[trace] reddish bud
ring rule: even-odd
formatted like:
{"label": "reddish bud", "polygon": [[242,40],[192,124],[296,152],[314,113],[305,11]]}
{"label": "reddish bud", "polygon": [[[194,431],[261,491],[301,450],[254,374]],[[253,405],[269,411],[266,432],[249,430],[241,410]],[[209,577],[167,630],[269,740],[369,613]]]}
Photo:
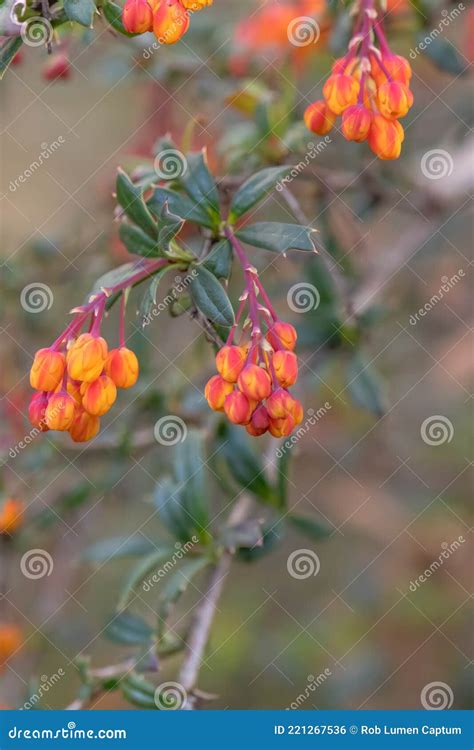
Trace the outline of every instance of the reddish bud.
{"label": "reddish bud", "polygon": [[84,382],[91,382],[97,379],[102,372],[106,361],[108,352],[106,341],[101,337],[97,337],[88,332],[80,335],[76,341],[67,352],[67,366],[69,377],[74,380],[78,380]]}
{"label": "reddish bud", "polygon": [[11,535],[19,529],[23,520],[25,508],[23,501],[13,498],[7,498],[0,506],[0,535]]}
{"label": "reddish bud", "polygon": [[244,366],[246,357],[246,352],[245,348],[233,345],[226,345],[219,350],[216,356],[216,367],[220,375],[227,381],[234,384],[237,380],[240,373]]}
{"label": "reddish bud", "polygon": [[46,423],[45,416],[45,412],[48,402],[47,396],[43,393],[35,393],[31,399],[28,411],[30,421],[38,430],[45,432],[49,429]]}
{"label": "reddish bud", "polygon": [[273,437],[279,438],[284,437],[290,435],[294,428],[295,424],[294,418],[290,415],[286,416],[286,417],[278,419],[271,419],[269,426],[269,431]]}
{"label": "reddish bud", "polygon": [[0,671],[4,668],[9,658],[17,651],[21,648],[23,642],[23,638],[21,630],[16,625],[4,623],[0,623]]}
{"label": "reddish bud", "polygon": [[72,425],[69,431],[69,433],[74,442],[84,442],[90,440],[98,433],[100,426],[100,421],[98,417],[91,415],[81,408],[78,408]]}
{"label": "reddish bud", "polygon": [[272,362],[278,381],[283,388],[286,388],[292,385],[296,382],[298,374],[298,364],[296,355],[292,351],[280,350],[273,354]]}
{"label": "reddish bud", "polygon": [[45,417],[46,423],[49,429],[63,431],[68,430],[71,426],[73,422],[75,414],[76,404],[73,397],[66,393],[67,392],[63,390],[57,393],[53,393],[49,398],[45,413]]}
{"label": "reddish bud", "polygon": [[33,388],[42,391],[53,391],[59,384],[62,380],[65,368],[65,356],[60,352],[54,351],[48,348],[44,348],[39,350],[36,354],[30,372],[30,383]]}
{"label": "reddish bud", "polygon": [[377,101],[380,112],[380,114],[389,119],[395,119],[403,117],[407,114],[413,103],[413,95],[409,88],[402,83],[395,81],[383,83],[379,88],[377,94]]}
{"label": "reddish bud", "polygon": [[272,347],[276,350],[283,348],[288,350],[292,350],[295,348],[297,337],[297,333],[295,329],[291,324],[282,321],[278,321],[267,331],[266,337]]}
{"label": "reddish bud", "polygon": [[344,136],[347,140],[359,142],[366,140],[369,132],[372,121],[372,112],[364,106],[359,104],[348,107],[344,112],[342,116],[342,131]]}
{"label": "reddish bud", "polygon": [[267,398],[271,394],[272,382],[270,376],[264,368],[254,364],[247,364],[240,374],[238,380],[238,387],[248,398],[257,401]]}
{"label": "reddish bud", "polygon": [[264,434],[267,430],[269,426],[270,421],[266,407],[260,404],[254,412],[250,421],[246,426],[246,429],[249,434],[256,437]]}
{"label": "reddish bud", "polygon": [[235,389],[233,392],[226,396],[224,403],[224,410],[229,420],[235,424],[247,424],[250,420],[255,404],[250,400],[241,392]]}
{"label": "reddish bud", "polygon": [[86,383],[81,387],[82,395],[82,403],[83,407],[89,414],[97,417],[105,414],[111,407],[116,400],[117,392],[116,386],[113,380],[107,375],[102,375],[91,383]]}
{"label": "reddish bud", "polygon": [[335,113],[330,110],[327,104],[324,100],[319,100],[310,104],[306,109],[304,113],[304,121],[307,128],[312,132],[319,135],[325,135],[330,132],[336,121],[337,117]]}
{"label": "reddish bud", "polygon": [[323,88],[323,94],[331,111],[339,115],[348,107],[356,103],[360,86],[359,82],[355,77],[342,74],[333,74],[326,81]]}
{"label": "reddish bud", "polygon": [[139,371],[139,364],[136,356],[134,352],[125,347],[111,350],[108,355],[105,365],[105,372],[113,381],[117,387],[126,389],[133,386],[137,382]]}
{"label": "reddish bud", "polygon": [[45,80],[51,81],[69,78],[71,73],[71,66],[68,58],[66,54],[62,52],[51,55],[47,62],[42,69],[42,75]]}
{"label": "reddish bud", "polygon": [[160,0],[158,4],[155,0],[154,4],[153,25],[153,31],[159,42],[165,44],[171,44],[177,42],[187,32],[189,25],[189,13],[183,6],[179,0]]}
{"label": "reddish bud", "polygon": [[151,7],[146,0],[127,0],[123,7],[122,18],[122,22],[127,32],[139,34],[144,33],[153,29],[153,12]]}
{"label": "reddish bud", "polygon": [[400,155],[401,151],[401,147],[404,137],[403,129],[399,122],[385,119],[381,114],[374,115],[368,138],[369,145],[373,152],[382,160],[388,160],[397,159]]}
{"label": "reddish bud", "polygon": [[218,411],[224,411],[224,403],[226,398],[234,389],[233,384],[228,382],[218,375],[214,375],[207,383],[205,387],[205,397],[211,409]]}
{"label": "reddish bud", "polygon": [[271,419],[277,419],[286,417],[292,409],[294,400],[288,392],[282,388],[277,388],[266,401],[266,409]]}

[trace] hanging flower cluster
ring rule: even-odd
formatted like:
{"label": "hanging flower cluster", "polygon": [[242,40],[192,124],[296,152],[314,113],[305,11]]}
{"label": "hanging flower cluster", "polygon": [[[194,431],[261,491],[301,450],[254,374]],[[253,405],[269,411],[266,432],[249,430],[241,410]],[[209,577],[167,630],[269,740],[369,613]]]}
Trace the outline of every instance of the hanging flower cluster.
{"label": "hanging flower cluster", "polygon": [[200,10],[204,7],[212,4],[212,0],[126,0],[123,10],[122,22],[127,32],[137,34],[153,31],[160,44],[172,44],[180,40],[189,28],[191,14]]}
{"label": "hanging flower cluster", "polygon": [[375,0],[359,0],[354,32],[345,56],[336,60],[333,66],[331,75],[326,81],[323,88],[324,100],[315,101],[307,107],[304,116],[305,123],[309,130],[320,135],[325,135],[333,128],[338,116],[342,115],[342,133],[347,140],[359,142],[367,140],[371,149],[380,159],[389,160],[399,158],[405,131],[398,120],[407,114],[413,103],[413,95],[410,89],[411,67],[407,60],[391,51],[382,28]]}
{"label": "hanging flower cluster", "polygon": [[[148,264],[125,281],[93,295],[87,305],[73,309],[74,319],[50,347],[41,349],[36,353],[30,372],[30,384],[37,392],[30,401],[29,410],[30,422],[41,431],[53,430],[68,431],[74,442],[84,442],[94,438],[100,428],[100,417],[110,410],[116,399],[118,388],[129,388],[137,382],[139,365],[135,354],[125,346],[125,318],[126,290],[164,265],[168,262],[160,260]],[[119,338],[120,346],[109,350],[106,340],[99,334],[108,298],[122,291]],[[88,331],[81,330],[86,326],[90,327]]]}
{"label": "hanging flower cluster", "polygon": [[[303,408],[300,402],[289,393],[288,388],[296,383],[298,372],[297,358],[294,352],[297,335],[293,325],[279,320],[261,283],[257,271],[249,262],[242,247],[235,236],[230,233],[229,238],[243,267],[246,283],[235,320],[225,345],[216,354],[216,367],[219,374],[213,376],[205,386],[205,396],[212,410],[223,412],[232,423],[244,426],[251,436],[260,436],[268,431],[274,437],[288,436],[303,419]],[[242,323],[238,343],[236,337],[240,322]],[[245,319],[244,314],[245,309],[249,315]]]}

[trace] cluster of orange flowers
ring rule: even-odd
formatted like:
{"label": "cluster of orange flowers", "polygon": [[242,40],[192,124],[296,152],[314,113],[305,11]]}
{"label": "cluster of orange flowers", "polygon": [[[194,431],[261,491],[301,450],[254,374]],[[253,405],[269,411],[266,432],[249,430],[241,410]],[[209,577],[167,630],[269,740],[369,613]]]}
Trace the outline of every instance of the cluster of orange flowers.
{"label": "cluster of orange flowers", "polygon": [[33,425],[42,431],[52,430],[67,431],[75,442],[84,442],[94,437],[100,429],[100,417],[108,411],[116,400],[117,388],[128,388],[134,385],[138,377],[139,365],[135,354],[123,345],[109,352],[105,339],[93,332],[79,334],[78,338],[61,342],[67,347],[67,351],[62,351],[56,346],[41,349],[36,353],[30,373],[30,385],[39,392],[32,397],[29,407],[29,417]]}
{"label": "cluster of orange flowers", "polygon": [[211,4],[213,0],[126,0],[122,15],[122,22],[127,32],[137,34],[153,31],[160,44],[172,44],[178,41],[187,32],[190,21],[190,15]]}
{"label": "cluster of orange flowers", "polygon": [[342,115],[342,133],[346,139],[358,142],[367,140],[371,149],[380,159],[389,160],[399,158],[405,131],[398,120],[407,114],[413,103],[413,95],[410,89],[411,67],[406,59],[392,52],[385,37],[375,5],[374,0],[361,0],[359,12],[347,54],[334,62],[331,75],[326,81],[323,88],[324,99],[313,102],[305,109],[304,120],[309,130],[323,136],[332,129],[338,116]]}

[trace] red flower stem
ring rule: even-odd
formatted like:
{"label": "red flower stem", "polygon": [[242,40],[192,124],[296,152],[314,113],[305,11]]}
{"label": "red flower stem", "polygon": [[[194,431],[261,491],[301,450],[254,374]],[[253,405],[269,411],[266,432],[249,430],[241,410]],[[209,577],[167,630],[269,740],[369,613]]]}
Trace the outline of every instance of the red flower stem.
{"label": "red flower stem", "polygon": [[125,322],[126,300],[126,294],[123,290],[121,298],[120,310],[119,333],[119,341],[120,347],[125,347]]}
{"label": "red flower stem", "polygon": [[389,45],[382,28],[380,19],[378,19],[374,22],[373,27],[378,38],[381,50],[384,55],[388,55],[392,53],[391,52]]}

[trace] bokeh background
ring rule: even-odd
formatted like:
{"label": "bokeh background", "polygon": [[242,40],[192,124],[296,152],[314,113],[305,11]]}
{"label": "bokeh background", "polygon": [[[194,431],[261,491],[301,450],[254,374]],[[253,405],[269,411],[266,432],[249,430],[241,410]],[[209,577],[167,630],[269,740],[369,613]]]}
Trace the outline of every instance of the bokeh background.
{"label": "bokeh background", "polygon": [[[316,544],[291,531],[272,552],[255,563],[235,562],[219,604],[199,686],[217,697],[211,708],[284,708],[292,704],[318,674],[326,673],[320,685],[306,694],[300,708],[419,708],[421,690],[432,681],[449,685],[456,709],[469,707],[472,672],[471,557],[469,546],[472,489],[471,322],[472,174],[472,80],[466,72],[472,52],[472,11],[466,9],[443,33],[462,61],[463,74],[448,71],[424,54],[410,58],[420,23],[410,2],[393,3],[389,20],[393,45],[412,63],[415,104],[409,116],[402,159],[393,163],[376,162],[363,147],[345,142],[337,133],[291,186],[311,224],[332,238],[336,269],[345,277],[357,310],[374,317],[361,345],[380,400],[351,392],[346,373],[351,344],[325,347],[319,310],[297,314],[287,308],[287,288],[312,276],[311,260],[259,258],[264,280],[282,316],[304,330],[301,398],[315,411],[327,401],[331,408],[291,450],[290,503],[295,510],[324,520],[331,530],[328,538]],[[72,76],[68,81],[48,83],[40,75],[46,52],[28,48],[2,81],[2,350],[1,401],[2,498],[17,497],[28,506],[23,528],[14,542],[2,542],[0,620],[18,625],[24,643],[0,671],[0,703],[21,706],[41,679],[63,669],[65,674],[41,702],[41,708],[62,708],[76,698],[79,683],[73,660],[86,653],[96,667],[118,662],[131,652],[103,638],[103,631],[131,562],[85,563],[84,551],[99,539],[140,531],[152,539],[164,533],[151,502],[154,486],[169,461],[169,449],[153,441],[153,426],[159,416],[179,406],[206,420],[201,387],[212,372],[212,352],[195,322],[162,314],[142,333],[130,319],[131,346],[141,353],[142,375],[138,385],[107,418],[101,437],[85,448],[46,434],[10,454],[30,430],[25,414],[29,396],[28,371],[35,350],[55,339],[71,307],[81,301],[99,275],[129,258],[118,240],[112,195],[117,165],[130,167],[149,155],[157,138],[170,131],[178,143],[192,121],[191,143],[208,146],[210,162],[218,174],[244,173],[254,157],[230,165],[227,145],[249,122],[230,102],[233,93],[251,77],[281,97],[288,87],[294,91],[296,115],[318,95],[333,57],[334,21],[325,20],[320,41],[289,63],[286,33],[246,52],[236,32],[238,21],[256,11],[256,4],[219,1],[195,18],[184,42],[143,59],[143,41],[117,39],[99,23],[94,33],[73,36],[71,43]],[[33,582],[22,575],[18,564],[24,550],[36,547],[48,550],[55,562],[51,575]],[[299,581],[287,574],[288,554],[301,547],[316,549],[321,565],[319,574]],[[39,314],[22,308],[21,291],[32,282],[49,286],[53,304]],[[440,150],[450,158],[443,178],[427,178],[420,166],[427,151]],[[60,138],[63,143],[22,185],[10,187],[46,145]],[[424,584],[409,588],[453,541],[465,539]],[[280,194],[275,194],[262,210],[266,217],[291,215]],[[201,595],[199,578],[185,597],[175,620],[191,612]],[[116,692],[95,700],[96,708],[131,708]],[[419,320],[412,317],[456,274],[456,280]],[[430,442],[423,438],[423,423],[436,417],[442,431]],[[174,679],[180,656],[164,663],[162,678]],[[262,449],[269,464],[274,462],[276,446],[266,442]],[[236,271],[229,288],[236,301],[242,282]],[[219,482],[214,483],[213,502],[219,507]],[[433,5],[432,25],[445,6]],[[289,151],[288,163],[300,161]]]}

